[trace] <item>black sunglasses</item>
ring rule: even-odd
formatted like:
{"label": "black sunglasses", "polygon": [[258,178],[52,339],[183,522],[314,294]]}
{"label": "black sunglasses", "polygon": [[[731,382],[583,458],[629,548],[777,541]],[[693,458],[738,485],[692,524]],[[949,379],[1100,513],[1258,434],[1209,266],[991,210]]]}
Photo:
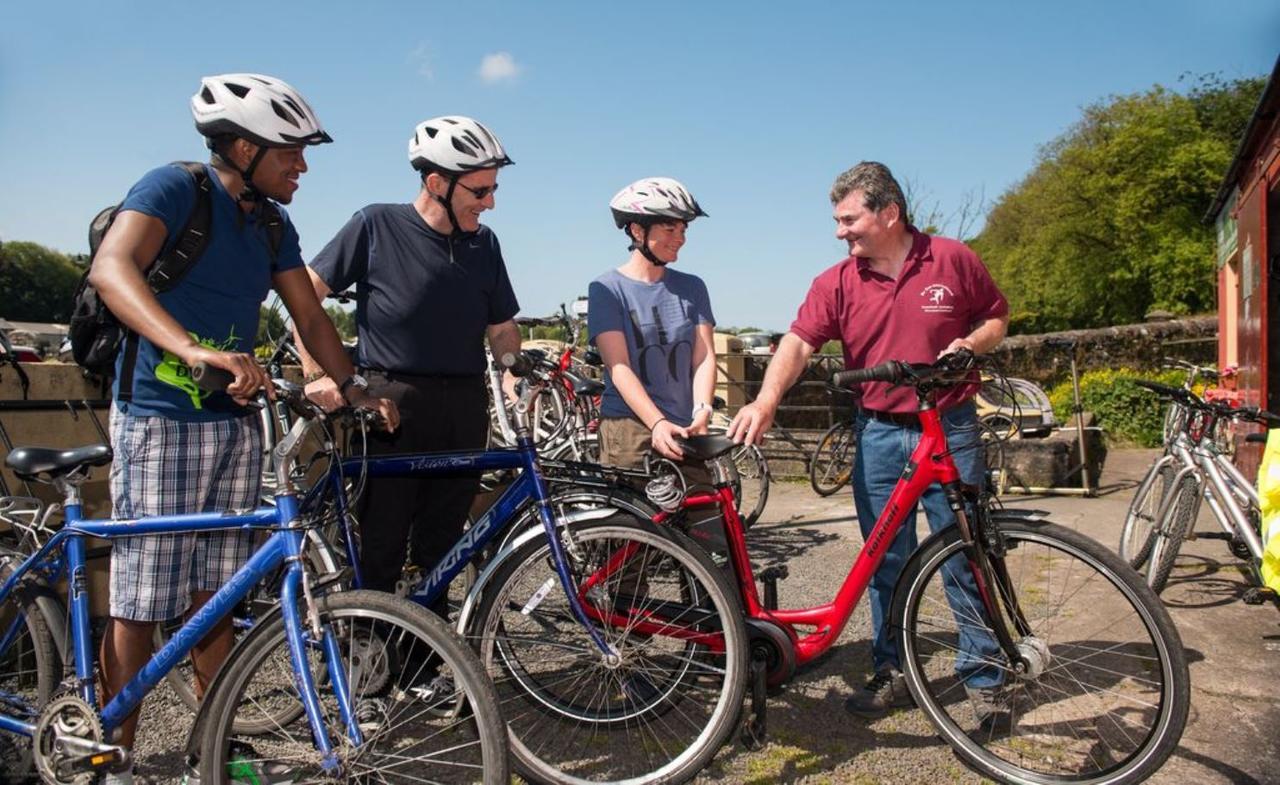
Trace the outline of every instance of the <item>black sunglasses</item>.
{"label": "black sunglasses", "polygon": [[470,193],[478,200],[482,200],[498,190],[498,184],[476,188],[471,188],[460,182],[456,182],[457,186],[462,188]]}

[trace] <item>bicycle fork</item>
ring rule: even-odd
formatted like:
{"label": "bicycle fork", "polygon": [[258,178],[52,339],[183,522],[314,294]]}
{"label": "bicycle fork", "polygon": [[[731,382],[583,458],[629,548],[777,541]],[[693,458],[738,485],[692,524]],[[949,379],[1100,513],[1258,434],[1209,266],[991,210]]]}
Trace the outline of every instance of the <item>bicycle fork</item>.
{"label": "bicycle fork", "polygon": [[[351,746],[360,746],[364,741],[357,722],[346,672],[335,632],[330,626],[322,623],[310,587],[310,581],[301,562],[302,556],[290,556],[290,566],[282,583],[281,600],[287,643],[294,672],[295,685],[311,728],[314,743],[322,756],[322,766],[328,774],[341,775],[341,762],[324,722],[319,696],[307,653],[318,645],[322,649],[330,685]],[[301,546],[301,534],[297,537]]]}
{"label": "bicycle fork", "polygon": [[[1030,672],[1032,665],[1014,638],[1007,621],[1012,619],[1017,637],[1024,638],[1031,634],[1031,629],[1012,589],[1012,582],[1003,559],[1004,543],[997,528],[988,521],[982,511],[984,507],[979,497],[966,497],[958,482],[943,484],[944,494],[953,513],[964,544],[964,552],[977,587],[977,592],[989,625],[1012,670],[1019,675]],[[973,522],[969,519],[967,502],[971,503],[975,513]],[[1008,611],[1007,615],[1001,611],[1001,602]]]}

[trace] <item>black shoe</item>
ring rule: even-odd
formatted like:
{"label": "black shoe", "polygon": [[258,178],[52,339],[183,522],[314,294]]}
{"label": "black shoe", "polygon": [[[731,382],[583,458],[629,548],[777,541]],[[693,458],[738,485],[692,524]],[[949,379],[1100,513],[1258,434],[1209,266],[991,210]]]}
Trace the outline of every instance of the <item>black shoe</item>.
{"label": "black shoe", "polygon": [[891,709],[908,707],[913,705],[903,674],[895,668],[889,667],[880,670],[868,680],[865,687],[845,702],[845,708],[850,713],[863,718],[874,719],[885,716]]}

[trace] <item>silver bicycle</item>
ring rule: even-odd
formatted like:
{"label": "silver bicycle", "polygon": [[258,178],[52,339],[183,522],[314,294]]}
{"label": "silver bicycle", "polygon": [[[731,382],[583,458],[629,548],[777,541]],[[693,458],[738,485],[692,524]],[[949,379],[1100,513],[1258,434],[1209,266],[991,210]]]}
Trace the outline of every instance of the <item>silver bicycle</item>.
{"label": "silver bicycle", "polygon": [[[1259,502],[1256,489],[1233,464],[1214,437],[1220,422],[1232,419],[1275,427],[1280,426],[1280,417],[1252,407],[1233,408],[1224,404],[1204,401],[1188,390],[1140,380],[1135,383],[1174,403],[1178,410],[1171,419],[1177,426],[1163,455],[1151,466],[1135,494],[1121,534],[1120,555],[1136,568],[1145,568],[1147,583],[1158,593],[1164,588],[1183,541],[1203,537],[1227,540],[1233,554],[1250,564],[1256,584],[1262,585],[1257,572],[1264,551],[1259,532]],[[1222,532],[1196,533],[1195,524],[1202,501],[1207,504]],[[1264,594],[1255,590],[1245,600],[1260,601]]]}

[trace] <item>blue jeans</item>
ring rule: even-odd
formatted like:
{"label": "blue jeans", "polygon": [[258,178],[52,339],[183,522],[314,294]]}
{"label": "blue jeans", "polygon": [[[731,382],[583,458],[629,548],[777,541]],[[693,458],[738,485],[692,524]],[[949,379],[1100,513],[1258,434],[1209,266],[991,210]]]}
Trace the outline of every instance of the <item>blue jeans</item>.
{"label": "blue jeans", "polygon": [[[856,510],[864,540],[869,537],[922,433],[919,429],[876,420],[859,411],[855,418],[854,428],[857,444],[852,483]],[[895,633],[887,625],[894,589],[905,563],[918,546],[915,507],[909,512],[869,586],[873,631],[873,669],[901,668]],[[974,404],[967,402],[942,413],[942,421],[955,464],[964,483],[981,487],[986,469]],[[983,628],[976,629],[972,621],[960,623],[961,613],[956,615],[960,637],[956,673],[967,685],[976,688],[1000,685],[1004,679],[1002,669],[990,663],[1004,660],[998,644]],[[943,568],[945,594],[952,608],[967,609],[962,616],[971,620],[980,604],[975,584],[964,560],[952,557]],[[937,532],[956,523],[939,483],[934,483],[921,498],[931,532]]]}

